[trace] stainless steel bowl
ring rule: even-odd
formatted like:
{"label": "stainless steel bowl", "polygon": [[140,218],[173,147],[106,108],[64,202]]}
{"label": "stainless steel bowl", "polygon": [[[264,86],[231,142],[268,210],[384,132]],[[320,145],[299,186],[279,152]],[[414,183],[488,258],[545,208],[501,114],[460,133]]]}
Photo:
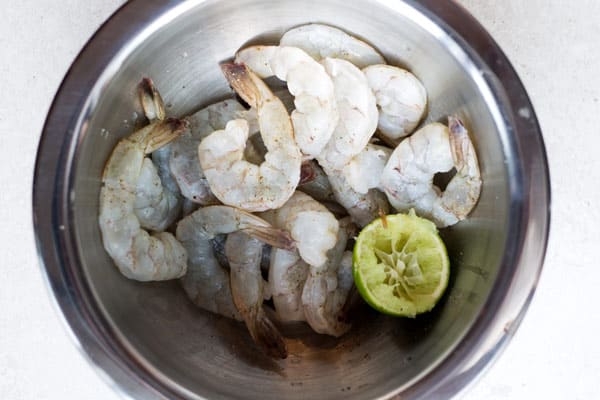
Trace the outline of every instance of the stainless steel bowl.
{"label": "stainless steel bowl", "polygon": [[[524,314],[539,277],[547,239],[549,219],[549,178],[543,143],[535,114],[517,74],[493,40],[470,15],[453,2],[372,0],[277,1],[273,0],[209,1],[158,1],[134,0],[127,3],[97,32],[70,68],[49,113],[39,147],[34,184],[34,216],[39,250],[49,285],[79,347],[118,390],[137,398],[343,399],[356,398],[446,398],[459,392],[493,360],[513,335]],[[462,116],[472,132],[481,163],[484,185],[481,198],[470,219],[442,232],[451,254],[452,274],[447,295],[434,311],[415,320],[393,319],[365,311],[349,335],[337,340],[305,332],[289,332],[289,358],[279,363],[266,358],[255,349],[243,325],[208,314],[191,306],[175,282],[141,284],[123,278],[103,250],[97,222],[101,170],[114,144],[131,130],[140,112],[134,90],[141,76],[151,76],[164,95],[170,115],[181,116],[209,103],[232,95],[217,65],[249,42],[274,43],[287,28],[309,22],[321,22],[338,26],[378,47],[390,62],[408,67],[422,80],[431,98],[428,120],[438,120],[452,112]]]}

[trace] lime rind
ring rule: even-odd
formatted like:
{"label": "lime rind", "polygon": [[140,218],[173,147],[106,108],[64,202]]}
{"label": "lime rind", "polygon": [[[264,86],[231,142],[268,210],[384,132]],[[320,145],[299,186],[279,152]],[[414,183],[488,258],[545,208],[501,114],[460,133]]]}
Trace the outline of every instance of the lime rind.
{"label": "lime rind", "polygon": [[431,310],[441,297],[447,286],[449,275],[449,262],[446,248],[438,233],[434,223],[425,219],[418,217],[413,212],[408,214],[398,214],[385,217],[385,221],[377,219],[363,229],[357,239],[353,255],[353,273],[357,289],[366,302],[379,311],[390,315],[412,317]]}

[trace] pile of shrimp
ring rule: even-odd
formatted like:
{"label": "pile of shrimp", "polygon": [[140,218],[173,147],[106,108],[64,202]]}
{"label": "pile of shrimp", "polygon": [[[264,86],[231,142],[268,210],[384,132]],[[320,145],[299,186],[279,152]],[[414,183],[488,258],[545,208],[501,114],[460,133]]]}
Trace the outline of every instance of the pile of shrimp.
{"label": "pile of shrimp", "polygon": [[[105,167],[102,179],[99,222],[105,249],[124,276],[141,281],[178,279],[190,300],[204,310],[244,322],[253,340],[268,356],[286,358],[286,343],[277,325],[305,321],[315,332],[339,337],[351,328],[347,314],[353,291],[352,254],[353,237],[363,226],[392,211],[405,212],[412,209],[442,229],[466,218],[479,199],[481,181],[477,157],[465,125],[457,116],[449,116],[447,125],[435,121],[418,128],[427,110],[427,92],[420,80],[408,70],[387,64],[382,55],[368,44],[334,27],[311,23],[287,31],[278,45],[245,47],[237,52],[233,61],[219,66],[233,90],[246,104],[233,99],[218,102],[182,119],[168,118],[160,94],[150,79],[142,80],[138,93],[148,124],[117,143]],[[287,90],[274,92],[263,80],[274,75],[287,84]],[[443,191],[433,183],[435,173],[455,172]]]}

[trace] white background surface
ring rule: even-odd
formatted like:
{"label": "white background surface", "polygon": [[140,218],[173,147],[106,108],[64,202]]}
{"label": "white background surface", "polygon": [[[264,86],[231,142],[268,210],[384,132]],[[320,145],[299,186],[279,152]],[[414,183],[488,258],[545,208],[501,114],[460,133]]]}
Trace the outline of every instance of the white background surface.
{"label": "white background surface", "polygon": [[[598,200],[600,196],[600,169],[598,120],[600,103],[600,2],[593,0],[515,0],[505,1],[461,0],[498,41],[518,71],[532,99],[543,129],[550,163],[553,192],[552,227],[545,267],[536,296],[523,323],[506,351],[493,367],[464,398],[469,399],[591,399],[600,397],[600,270],[597,257],[600,219]],[[32,175],[37,144],[46,113],[60,82],[78,51],[97,28],[124,1],[118,0],[37,0],[3,3],[0,30],[0,205],[0,263],[2,270],[0,293],[0,399],[118,399],[75,349],[52,307],[39,270],[32,229],[31,206]]]}

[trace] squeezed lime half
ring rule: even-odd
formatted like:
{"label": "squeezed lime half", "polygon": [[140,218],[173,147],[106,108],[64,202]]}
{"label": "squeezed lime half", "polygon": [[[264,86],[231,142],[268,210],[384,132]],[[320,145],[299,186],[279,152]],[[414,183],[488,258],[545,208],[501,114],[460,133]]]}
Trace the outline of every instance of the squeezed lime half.
{"label": "squeezed lime half", "polygon": [[414,317],[418,314],[431,310],[442,296],[448,284],[450,265],[447,251],[434,223],[418,216],[412,210],[407,214],[389,215],[375,220],[364,228],[357,238],[353,254],[353,275],[357,289],[365,301],[378,311],[395,316]]}

